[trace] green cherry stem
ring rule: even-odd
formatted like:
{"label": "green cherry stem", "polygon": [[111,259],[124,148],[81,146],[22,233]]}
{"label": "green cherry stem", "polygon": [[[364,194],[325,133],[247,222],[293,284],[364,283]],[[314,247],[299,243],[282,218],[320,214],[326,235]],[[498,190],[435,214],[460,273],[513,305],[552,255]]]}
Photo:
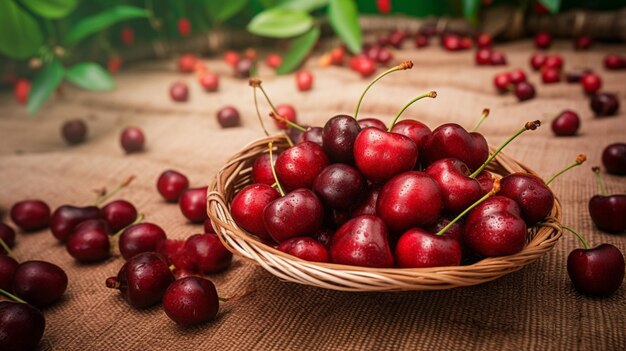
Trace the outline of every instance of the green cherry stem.
{"label": "green cherry stem", "polygon": [[488,193],[483,196],[473,204],[467,208],[451,221],[444,227],[435,234],[439,236],[444,234],[450,227],[478,205],[497,193],[500,189],[500,180],[495,178],[492,190]]}
{"label": "green cherry stem", "polygon": [[411,69],[413,66],[413,62],[409,60],[410,61],[405,61],[398,65],[393,67],[382,73],[372,80],[364,90],[361,95],[358,101],[355,109],[354,118],[356,119],[363,99],[368,90],[379,80],[385,76],[396,71]]}
{"label": "green cherry stem", "polygon": [[572,168],[576,167],[580,165],[586,161],[586,155],[582,154],[579,154],[576,159],[575,162],[555,174],[546,181],[546,185],[548,185],[559,176]]}
{"label": "green cherry stem", "polygon": [[308,130],[307,129],[285,118],[284,117],[273,112],[270,112],[270,117],[278,121],[280,121],[286,123],[289,127],[293,128],[302,132],[306,132]]}
{"label": "green cherry stem", "polygon": [[269,142],[268,146],[269,150],[270,166],[277,188],[282,197],[283,196],[285,195],[284,191],[281,186],[276,173],[273,160],[273,142]]}
{"label": "green cherry stem", "polygon": [[27,304],[27,302],[20,298],[14,295],[3,289],[0,289],[0,294],[2,294],[12,299],[17,302]]}
{"label": "green cherry stem", "polygon": [[277,112],[275,107],[269,98],[269,97],[264,89],[262,85],[262,81],[260,79],[256,78],[251,78],[249,81],[249,85],[255,88],[259,88],[262,93],[264,96],[267,102],[270,106],[271,110],[274,114],[279,115]]}
{"label": "green cherry stem", "polygon": [[571,228],[567,226],[563,225],[561,225],[562,228],[570,232],[576,236],[582,244],[585,250],[591,249],[588,243],[586,241],[581,235]]}
{"label": "green cherry stem", "polygon": [[257,87],[253,85],[250,85],[253,87],[253,91],[254,103],[258,119],[263,131],[265,135],[269,137],[269,134],[265,126],[259,110],[257,94]]}
{"label": "green cherry stem", "polygon": [[435,98],[437,97],[437,93],[434,91],[430,91],[430,92],[420,95],[416,97],[410,101],[398,112],[394,118],[394,119],[388,128],[388,132],[391,132],[392,129],[403,112],[410,106],[414,103],[426,97]]}
{"label": "green cherry stem", "polygon": [[600,195],[605,196],[606,196],[606,192],[605,189],[600,172],[600,167],[596,166],[592,167],[592,171],[593,171],[596,177],[596,181],[598,185],[600,193]]}
{"label": "green cherry stem", "polygon": [[16,260],[17,262],[17,258],[14,255],[12,251],[6,243],[1,237],[0,240],[0,246],[6,251],[8,256]]}
{"label": "green cherry stem", "polygon": [[113,196],[131,183],[135,178],[135,177],[136,176],[132,175],[126,179],[112,191],[108,193],[100,194],[96,197],[95,205],[98,206]]}
{"label": "green cherry stem", "polygon": [[472,132],[476,132],[488,116],[490,112],[491,111],[487,108],[483,109],[481,116],[478,121],[474,128],[473,128]]}
{"label": "green cherry stem", "polygon": [[510,137],[492,154],[489,157],[482,165],[469,176],[470,178],[474,178],[480,174],[495,157],[512,141],[517,137],[523,133],[528,130],[534,130],[538,128],[541,124],[539,120],[534,121],[530,121],[525,124],[524,127],[517,131],[514,135]]}

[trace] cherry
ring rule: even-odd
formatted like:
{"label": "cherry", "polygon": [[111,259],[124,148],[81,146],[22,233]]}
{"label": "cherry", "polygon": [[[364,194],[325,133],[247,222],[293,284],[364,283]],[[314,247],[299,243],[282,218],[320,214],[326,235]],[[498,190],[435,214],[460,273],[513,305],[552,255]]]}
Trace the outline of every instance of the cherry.
{"label": "cherry", "polygon": [[604,65],[606,69],[613,70],[625,69],[626,67],[626,59],[625,57],[614,54],[607,54],[604,59]]}
{"label": "cherry", "polygon": [[87,132],[87,127],[85,122],[81,119],[73,119],[65,122],[62,126],[61,132],[64,139],[69,145],[73,145],[81,143],[86,140]]}
{"label": "cherry", "polygon": [[116,232],[124,228],[134,222],[138,214],[136,208],[129,202],[125,200],[116,200],[109,203],[102,208],[102,212],[103,218],[107,221],[110,226],[112,231]]}
{"label": "cherry", "polygon": [[376,215],[376,206],[378,197],[380,192],[379,188],[374,187],[370,189],[364,199],[353,211],[351,215],[352,217],[356,217],[362,215]]}
{"label": "cherry", "polygon": [[108,59],[107,64],[107,70],[112,74],[114,74],[118,72],[121,68],[123,64],[123,59],[118,56],[113,56]]}
{"label": "cherry", "polygon": [[[323,245],[328,251],[329,250],[331,245],[332,239],[334,235],[334,231],[326,228],[323,228],[318,231],[313,237],[316,241]],[[329,254],[327,250],[327,252],[329,256]]]}
{"label": "cherry", "polygon": [[312,89],[314,78],[311,72],[306,70],[301,70],[297,72],[296,71],[295,77],[296,85],[299,91],[307,91]]}
{"label": "cherry", "polygon": [[215,229],[214,229],[211,221],[210,218],[207,218],[203,224],[205,234],[212,233],[216,233]]}
{"label": "cherry", "polygon": [[388,40],[390,45],[397,49],[401,48],[403,43],[406,39],[408,35],[406,31],[398,29],[393,32],[389,35]]}
{"label": "cherry", "polygon": [[[13,228],[8,225],[4,223],[0,222],[0,240],[2,240],[8,248],[13,248],[15,244],[15,232]],[[8,254],[7,249],[6,251],[4,247],[0,247],[0,255],[3,255]]]}
{"label": "cherry", "polygon": [[516,85],[515,84],[514,92],[519,101],[523,101],[531,99],[535,97],[535,90],[533,85],[527,82],[522,82]]}
{"label": "cherry", "polygon": [[490,33],[480,33],[476,36],[475,41],[476,43],[479,48],[490,48],[493,44],[493,39]]}
{"label": "cherry", "polygon": [[235,71],[235,76],[239,78],[246,78],[250,77],[252,68],[253,68],[253,61],[247,58],[240,58],[236,63],[234,67]]}
{"label": "cherry", "polygon": [[222,128],[226,128],[235,127],[240,125],[240,115],[238,111],[235,107],[231,106],[226,106],[217,111],[217,118],[218,122]]}
{"label": "cherry", "polygon": [[511,70],[510,75],[511,83],[515,84],[515,85],[525,81],[527,80],[526,75],[524,71],[520,69],[517,69],[512,71]]}
{"label": "cherry", "polygon": [[135,308],[145,308],[160,302],[168,286],[175,280],[173,275],[164,256],[154,252],[144,252],[133,257],[124,264],[116,277],[110,277],[106,279],[106,285],[108,288],[119,289],[123,297],[129,304]]}
{"label": "cherry", "polygon": [[173,101],[180,102],[186,102],[188,99],[189,95],[189,91],[188,86],[185,82],[179,82],[181,81],[173,83],[170,87],[169,92],[169,94]]}
{"label": "cherry", "polygon": [[5,350],[19,351],[34,350],[39,343],[44,333],[45,327],[45,320],[43,315],[40,311],[26,303],[7,301],[0,301],[0,329],[3,333],[0,337],[0,349]]}
{"label": "cherry", "polygon": [[425,47],[429,45],[429,37],[424,35],[419,34],[415,37],[414,42],[416,48],[420,48]]}
{"label": "cherry", "polygon": [[596,179],[601,194],[593,196],[589,201],[588,206],[590,216],[596,226],[601,230],[612,233],[620,233],[626,231],[626,218],[623,213],[626,213],[626,194],[616,194],[607,196],[601,179],[599,167],[594,167],[593,170],[596,175]]}
{"label": "cherry", "polygon": [[269,234],[276,242],[281,243],[291,238],[299,236],[310,236],[315,234],[321,227],[323,219],[324,213],[323,205],[317,196],[311,191],[304,188],[300,188],[274,200],[267,205],[264,210],[264,220],[265,226]]}
{"label": "cherry", "polygon": [[556,69],[552,68],[546,68],[542,69],[541,74],[542,80],[544,84],[556,83],[560,81],[560,71]]}
{"label": "cherry", "polygon": [[506,65],[507,63],[506,57],[504,53],[496,51],[492,51],[490,57],[490,64],[493,65]]}
{"label": "cherry", "polygon": [[219,77],[220,76],[215,73],[211,72],[207,72],[202,74],[199,78],[199,82],[205,91],[212,92],[217,91],[219,86]]}
{"label": "cherry", "polygon": [[589,69],[583,68],[585,69],[580,69],[572,71],[566,72],[565,76],[568,83],[576,83],[580,82],[585,75],[593,72]]}
{"label": "cherry", "polygon": [[170,265],[174,265],[176,273],[187,270],[191,270],[192,265],[184,248],[185,241],[177,239],[166,239],[159,242],[155,251],[161,255],[166,258],[166,260]]}
{"label": "cherry", "polygon": [[177,24],[177,28],[179,33],[182,37],[186,37],[187,36],[191,33],[191,22],[186,18],[182,18],[178,20]]}
{"label": "cherry", "polygon": [[447,266],[457,266],[461,264],[462,253],[461,244],[454,237],[432,234],[421,228],[412,228],[405,232],[398,240],[395,250],[395,256],[397,260],[397,265],[402,268],[417,268]]}
{"label": "cherry", "polygon": [[542,53],[535,53],[531,56],[530,63],[532,68],[536,71],[540,70],[543,66],[545,63],[547,59],[547,55],[546,55]]}
{"label": "cherry", "polygon": [[52,233],[59,241],[64,242],[79,223],[89,219],[97,219],[102,217],[101,211],[98,207],[94,206],[79,207],[68,205],[62,205],[56,209],[52,215],[50,223],[50,228]]}
{"label": "cherry", "polygon": [[[231,202],[231,215],[239,227],[252,234],[257,236],[264,241],[271,241],[272,239],[265,227],[263,211],[268,204],[280,197],[279,191],[266,184],[253,184],[247,186],[238,193],[235,196]],[[274,182],[272,177],[272,183]]]}
{"label": "cherry", "polygon": [[425,143],[432,133],[429,127],[421,122],[414,120],[401,120],[392,126],[391,132],[403,135],[409,137],[418,147],[418,156],[423,156],[425,152]]}
{"label": "cherry", "polygon": [[207,186],[203,187],[186,189],[181,195],[179,199],[179,206],[182,213],[188,220],[194,223],[201,223],[208,218],[207,211]]}
{"label": "cherry", "polygon": [[195,234],[187,238],[184,245],[184,249],[191,260],[193,265],[193,271],[205,274],[218,272],[228,268],[232,260],[232,253],[225,248],[217,235],[213,233],[207,234]]}
{"label": "cherry", "polygon": [[307,261],[316,262],[329,262],[329,253],[327,247],[314,238],[308,237],[294,237],[280,244],[277,249],[288,254]]}
{"label": "cherry", "polygon": [[127,47],[131,46],[133,44],[134,40],[134,32],[132,28],[128,27],[125,27],[121,29],[120,33],[120,37],[123,44]]}
{"label": "cherry", "polygon": [[591,37],[586,35],[583,35],[576,37],[574,41],[574,45],[575,49],[581,50],[585,50],[589,48],[592,45],[593,41]]}
{"label": "cherry", "polygon": [[602,81],[601,79],[597,74],[593,73],[588,73],[582,77],[581,82],[584,91],[588,94],[594,94],[600,89],[602,85]]}
{"label": "cherry", "polygon": [[120,137],[121,144],[126,153],[133,153],[142,151],[144,147],[145,141],[145,137],[141,129],[137,127],[128,127],[123,130]]}
{"label": "cherry", "polygon": [[[321,146],[323,145],[323,137],[322,139],[323,128],[319,127],[309,127],[305,132],[301,133],[298,142],[299,143],[306,141],[314,142],[315,143]],[[296,130],[295,128],[291,128],[292,131]]]}
{"label": "cherry", "polygon": [[540,32],[536,34],[534,39],[536,47],[542,49],[547,49],[551,44],[552,40],[551,35],[545,32]]}
{"label": "cherry", "polygon": [[472,170],[479,168],[489,156],[488,145],[485,138],[480,133],[474,132],[467,132],[464,128],[457,124],[453,123],[448,123],[437,127],[426,141],[424,145],[424,149],[425,153],[424,158],[428,163],[432,163],[439,159],[451,157],[456,158],[462,161]]}
{"label": "cherry", "polygon": [[281,56],[275,53],[271,53],[266,56],[266,61],[267,66],[273,69],[277,69],[282,63],[283,60]]}
{"label": "cherry", "polygon": [[198,60],[193,54],[184,54],[179,57],[178,62],[178,70],[181,72],[185,73],[189,73],[193,72],[196,66],[196,64]]}
{"label": "cherry", "polygon": [[576,134],[580,126],[580,119],[577,113],[570,110],[564,110],[552,121],[551,126],[552,130],[556,136],[572,136]]}
{"label": "cherry", "polygon": [[331,64],[336,65],[342,65],[344,60],[345,53],[345,49],[342,46],[334,48],[330,51],[330,60]]}
{"label": "cherry", "polygon": [[448,34],[443,37],[441,43],[444,48],[450,51],[457,51],[462,49],[461,44],[461,39],[460,37],[456,35]]}
{"label": "cherry", "polygon": [[378,52],[376,59],[377,62],[381,64],[386,65],[393,59],[393,55],[390,50],[389,50],[385,48],[381,48]]}
{"label": "cherry", "polygon": [[354,157],[357,168],[364,174],[366,178],[375,183],[380,183],[385,181],[400,173],[413,169],[418,159],[418,148],[414,141],[405,135],[385,131],[370,127],[362,130],[358,135],[354,143]]}
{"label": "cherry", "polygon": [[[281,104],[276,106],[276,113],[280,116],[289,121],[293,123],[297,123],[297,115],[294,107],[288,104]],[[276,126],[280,129],[288,129],[288,123],[277,119],[275,119]]]}
{"label": "cherry", "polygon": [[459,213],[470,205],[482,195],[482,189],[480,184],[476,179],[469,177],[471,173],[469,169],[462,161],[452,158],[446,158],[435,161],[424,171],[436,181],[440,188],[443,201],[443,208],[447,211],[454,214]]}
{"label": "cherry", "polygon": [[343,164],[331,164],[322,170],[315,179],[312,188],[325,205],[335,209],[346,210],[350,209],[360,202],[360,199],[367,189],[365,180],[362,175],[356,168]]}
{"label": "cherry", "polygon": [[12,291],[12,284],[15,271],[19,263],[12,257],[7,255],[0,255],[0,289],[7,291]]}
{"label": "cherry", "polygon": [[329,163],[323,149],[319,145],[309,141],[305,141],[290,148],[282,152],[276,160],[276,173],[281,183],[288,191],[299,188],[311,188],[315,179],[318,175]]}
{"label": "cherry", "polygon": [[[269,154],[266,153],[261,155],[257,158],[253,164],[252,169],[252,179],[254,183],[266,184],[271,186],[275,182],[272,173]],[[273,160],[275,165],[275,158],[274,160]]]}
{"label": "cherry", "polygon": [[518,203],[522,211],[522,217],[530,227],[542,220],[550,214],[554,203],[554,195],[548,186],[544,183],[542,179],[534,175],[527,173],[513,173],[502,178],[501,183],[501,189],[498,195],[505,196],[514,200]]}
{"label": "cherry", "polygon": [[16,203],[11,207],[10,214],[12,221],[21,229],[26,232],[38,230],[47,227],[50,221],[50,208],[46,203],[40,200],[24,200]]}
{"label": "cherry", "polygon": [[356,56],[353,58],[355,62],[350,64],[356,72],[357,71],[363,78],[368,77],[375,73],[376,69],[376,63],[371,59],[367,57],[363,56]]}
{"label": "cherry", "polygon": [[626,175],[626,143],[614,143],[609,145],[603,150],[602,157],[602,163],[607,171],[609,173],[619,175]]}
{"label": "cherry", "polygon": [[168,287],[163,296],[163,308],[167,316],[180,326],[187,327],[199,324],[204,323],[215,318],[219,309],[219,301],[216,289],[212,282],[204,278],[192,276],[188,276],[174,282]]}
{"label": "cherry", "polygon": [[477,65],[490,65],[491,63],[491,56],[492,52],[491,49],[487,48],[480,48],[480,49],[476,51],[475,57],[475,61]]}
{"label": "cherry", "polygon": [[509,90],[509,86],[512,82],[511,80],[511,76],[509,72],[502,72],[504,73],[497,74],[494,78],[494,85],[499,92],[503,93]]}
{"label": "cherry", "polygon": [[119,237],[119,250],[124,259],[127,260],[140,253],[147,252],[156,252],[161,242],[167,239],[165,231],[159,226],[155,224],[147,222],[131,225],[122,232]]}
{"label": "cherry", "polygon": [[610,116],[614,115],[619,109],[619,100],[615,94],[607,93],[597,93],[592,96],[590,103],[591,108],[595,113],[596,117]]}
{"label": "cherry", "polygon": [[13,90],[16,100],[23,105],[27,103],[29,95],[31,88],[31,83],[29,80],[25,79],[19,79],[15,82]]}
{"label": "cherry", "polygon": [[44,307],[49,305],[59,299],[64,293],[67,287],[68,279],[64,271],[58,265],[43,261],[27,261],[19,264],[15,271],[13,281],[12,289],[15,295],[33,305],[39,307]]}
{"label": "cherry", "polygon": [[173,170],[165,170],[159,177],[157,181],[157,189],[163,198],[168,202],[177,202],[181,194],[185,190],[189,187],[189,181],[187,177],[181,173],[177,171]]}
{"label": "cherry", "polygon": [[452,238],[462,244],[464,227],[462,223],[459,221],[454,222],[448,218],[443,216],[438,218],[437,222],[431,226],[425,228],[427,232],[432,233],[437,233],[445,229],[441,234]]}
{"label": "cherry", "polygon": [[563,64],[563,60],[561,56],[557,55],[551,55],[547,57],[542,67],[543,68],[555,69],[560,71],[562,68]]}
{"label": "cherry", "polygon": [[239,63],[240,58],[239,54],[236,52],[231,50],[224,52],[224,61],[231,66],[235,67],[237,63],[238,61]]}
{"label": "cherry", "polygon": [[81,262],[95,262],[107,259],[110,255],[110,242],[109,235],[110,229],[108,223],[102,219],[88,219],[77,225],[67,239],[66,244],[66,248],[69,254],[77,260]]}
{"label": "cherry", "polygon": [[332,162],[350,164],[354,164],[354,159],[353,148],[355,140],[361,129],[356,119],[347,115],[336,115],[327,121],[322,132],[322,145],[324,150]]}
{"label": "cherry", "polygon": [[366,129],[364,128],[371,127],[376,128],[380,130],[387,130],[387,128],[385,124],[380,120],[376,118],[363,118],[358,120],[358,123],[361,129]]}
{"label": "cherry", "polygon": [[378,267],[385,268],[394,266],[394,259],[389,245],[387,228],[384,222],[380,218],[370,215],[363,215],[354,218],[342,225],[336,232],[332,240],[330,251],[331,261],[334,263],[370,267]]}

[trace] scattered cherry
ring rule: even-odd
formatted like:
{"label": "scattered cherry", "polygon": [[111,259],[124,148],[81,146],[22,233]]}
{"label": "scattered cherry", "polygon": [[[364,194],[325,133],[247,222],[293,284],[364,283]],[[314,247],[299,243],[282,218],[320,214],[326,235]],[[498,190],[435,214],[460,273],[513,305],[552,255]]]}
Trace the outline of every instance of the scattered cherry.
{"label": "scattered cherry", "polygon": [[178,324],[184,327],[188,327],[206,322],[215,318],[219,309],[219,301],[216,289],[212,282],[204,278],[193,276],[189,276],[180,279],[170,284],[163,296],[163,308],[168,317]]}
{"label": "scattered cherry", "polygon": [[13,90],[15,97],[18,102],[22,104],[26,104],[28,100],[29,95],[31,88],[31,83],[29,80],[25,79],[19,79],[15,82]]}
{"label": "scattered cherry", "polygon": [[614,54],[607,54],[604,59],[604,65],[606,69],[612,70],[616,70],[625,69],[626,67],[626,57]]}
{"label": "scattered cherry", "polygon": [[65,122],[62,126],[61,132],[64,139],[69,145],[73,145],[81,143],[86,140],[87,132],[87,127],[85,122],[81,119],[73,119]]}
{"label": "scattered cherry", "polygon": [[551,124],[551,128],[555,135],[560,136],[572,136],[576,134],[580,126],[580,119],[577,113],[573,111],[569,110],[564,110],[553,120]]}
{"label": "scattered cherry", "polygon": [[207,196],[207,187],[191,188],[184,191],[179,198],[179,206],[183,215],[190,221],[194,223],[202,223],[208,217],[207,212],[207,204],[206,200]]}
{"label": "scattered cherry", "polygon": [[542,68],[546,68],[555,69],[560,71],[562,69],[563,65],[563,60],[561,56],[559,55],[549,55],[551,56],[547,56],[545,61],[543,64]]}
{"label": "scattered cherry", "polygon": [[116,200],[109,203],[102,208],[102,212],[103,218],[107,221],[110,226],[112,231],[116,232],[133,223],[137,217],[138,213],[134,205],[129,202],[125,200]]}
{"label": "scattered cherry", "polygon": [[235,107],[231,106],[226,106],[217,111],[217,118],[218,122],[222,128],[226,128],[235,127],[240,125],[240,116],[238,111]]}
{"label": "scattered cherry", "polygon": [[425,47],[429,45],[429,37],[424,35],[419,34],[415,37],[414,42],[416,48],[420,48]]}
{"label": "scattered cherry", "polygon": [[307,91],[311,89],[313,85],[313,80],[314,82],[313,76],[311,72],[306,70],[301,70],[297,72],[296,71],[295,77],[296,85],[299,91]]}
{"label": "scattered cherry", "polygon": [[26,232],[38,230],[47,227],[50,221],[50,208],[46,203],[40,200],[24,200],[16,203],[11,207],[10,215],[13,222],[21,229]]}
{"label": "scattered cherry", "polygon": [[179,33],[182,37],[186,37],[187,36],[191,33],[191,22],[186,18],[182,18],[178,20],[177,24],[177,28]]}
{"label": "scattered cherry", "polygon": [[589,48],[592,45],[593,41],[591,37],[586,35],[582,35],[577,37],[574,39],[574,48],[580,50],[585,50]]}
{"label": "scattered cherry", "polygon": [[520,69],[515,69],[517,70],[513,70],[509,73],[511,82],[512,83],[516,85],[522,82],[525,82],[527,79],[526,75],[524,71]]}
{"label": "scattered cherry", "polygon": [[199,77],[199,82],[205,91],[212,92],[217,91],[219,86],[219,77],[220,76],[215,73],[211,72],[206,72]]}
{"label": "scattered cherry", "polygon": [[137,127],[126,127],[122,132],[120,137],[120,141],[122,146],[126,153],[133,153],[142,151],[144,149],[145,139],[144,133]]}
{"label": "scattered cherry", "polygon": [[[297,116],[295,108],[291,105],[287,104],[280,104],[276,106],[276,111],[278,115],[284,118],[293,123],[297,123]],[[275,119],[276,126],[281,129],[288,129],[288,124],[284,121],[279,120]]]}
{"label": "scattered cherry", "polygon": [[12,291],[12,286],[14,274],[16,269],[19,264],[13,257],[6,255],[0,255],[0,289],[7,291]]}
{"label": "scattered cherry", "polygon": [[34,350],[39,343],[44,333],[45,327],[45,320],[43,314],[37,309],[26,303],[7,301],[0,301],[0,329],[3,333],[0,337],[0,349],[5,350],[19,351],[24,350]]}
{"label": "scattered cherry", "polygon": [[542,80],[544,84],[556,83],[560,81],[560,71],[556,69],[550,68],[546,68],[542,69],[541,74]]}
{"label": "scattered cherry", "polygon": [[155,224],[147,222],[142,223],[138,223],[128,227],[122,232],[119,238],[119,250],[124,259],[127,260],[140,253],[145,252],[156,252],[160,243],[166,239],[166,234],[162,228]]}
{"label": "scattered cherry", "polygon": [[173,101],[180,102],[186,102],[188,99],[189,95],[189,91],[188,86],[185,82],[180,81],[174,83],[170,86],[169,93]]}
{"label": "scattered cherry", "polygon": [[620,233],[626,231],[626,216],[622,215],[626,212],[626,194],[620,194],[606,195],[600,174],[600,170],[598,166],[593,168],[600,192],[599,194],[592,197],[589,201],[588,208],[590,216],[596,226],[601,230],[612,233]]}
{"label": "scattered cherry", "polygon": [[206,234],[195,234],[187,238],[184,245],[184,249],[192,263],[194,272],[205,274],[215,273],[224,270],[230,266],[232,259],[232,253],[225,248],[218,236],[214,233]]}
{"label": "scattered cherry", "polygon": [[595,113],[597,117],[611,116],[617,113],[619,109],[619,101],[616,95],[611,93],[597,93],[592,96],[590,103],[591,108]]}
{"label": "scattered cherry", "polygon": [[602,85],[602,81],[601,79],[597,74],[593,73],[588,73],[582,77],[581,82],[584,91],[588,94],[594,94],[600,89]]}
{"label": "scattered cherry", "polygon": [[531,99],[535,97],[535,90],[533,85],[527,82],[522,82],[516,85],[515,84],[514,92],[516,96],[519,101],[525,101]]}
{"label": "scattered cherry", "polygon": [[234,67],[235,69],[235,76],[239,78],[246,78],[250,77],[252,68],[253,66],[253,61],[247,58],[240,58],[236,63]]}
{"label": "scattered cherry", "polygon": [[494,85],[499,92],[502,93],[507,92],[509,89],[510,84],[512,83],[511,78],[511,76],[509,72],[502,72],[504,73],[497,74],[494,78]]}
{"label": "scattered cherry", "polygon": [[52,263],[43,261],[26,261],[19,264],[15,271],[13,281],[12,289],[15,295],[24,300],[38,307],[44,307],[49,305],[59,299],[64,293],[67,287],[68,279],[64,271],[58,266]]}
{"label": "scattered cherry", "polygon": [[232,51],[226,51],[224,54],[224,61],[228,64],[233,67],[235,67],[238,62],[239,62],[240,58],[239,54],[237,52],[230,50]]}
{"label": "scattered cherry", "polygon": [[95,206],[90,206],[80,207],[68,205],[62,205],[56,209],[52,215],[50,223],[50,228],[53,235],[60,241],[64,242],[78,224],[89,219],[97,219],[102,217],[101,210]]}
{"label": "scattered cherry", "polygon": [[602,163],[607,171],[609,173],[619,175],[626,175],[626,143],[614,143],[605,147],[602,154]]}
{"label": "scattered cherry", "polygon": [[186,73],[190,73],[194,71],[196,64],[198,60],[193,54],[184,54],[179,57],[178,62],[178,70],[181,72]]}
{"label": "scattered cherry", "polygon": [[551,44],[552,40],[551,35],[545,32],[540,32],[538,33],[537,33],[534,39],[536,47],[542,49],[547,49]]}
{"label": "scattered cherry", "polygon": [[187,177],[181,173],[177,171],[173,170],[165,170],[159,177],[157,181],[157,190],[166,201],[171,202],[177,202],[181,194],[185,190],[189,187],[189,181]]}
{"label": "scattered cherry", "polygon": [[476,51],[475,57],[475,61],[477,65],[490,65],[491,63],[491,56],[492,52],[491,49],[487,48],[480,48],[480,49]]}
{"label": "scattered cherry", "polygon": [[492,51],[490,57],[490,64],[493,65],[506,65],[507,63],[506,57],[504,53],[497,51]]}
{"label": "scattered cherry", "polygon": [[110,257],[110,242],[109,235],[110,229],[108,223],[102,219],[88,219],[77,225],[67,239],[66,246],[68,253],[77,260],[81,262],[95,262],[104,260]]}
{"label": "scattered cherry", "polygon": [[132,45],[134,41],[134,32],[132,28],[128,27],[125,27],[121,29],[120,34],[120,38],[124,46],[128,47]]}
{"label": "scattered cherry", "polygon": [[493,39],[490,33],[481,33],[480,34],[476,36],[475,42],[479,48],[490,48],[493,44]]}
{"label": "scattered cherry", "polygon": [[[4,223],[0,222],[0,238],[9,248],[13,248],[15,244],[15,232],[13,228],[8,225]],[[0,255],[8,254],[4,248],[0,246]]]}
{"label": "scattered cherry", "polygon": [[273,69],[277,69],[282,63],[282,57],[279,55],[275,53],[271,53],[266,56],[266,61],[267,66]]}
{"label": "scattered cherry", "polygon": [[546,61],[547,57],[548,56],[543,53],[534,53],[531,57],[530,63],[532,68],[536,71],[540,70],[542,68]]}

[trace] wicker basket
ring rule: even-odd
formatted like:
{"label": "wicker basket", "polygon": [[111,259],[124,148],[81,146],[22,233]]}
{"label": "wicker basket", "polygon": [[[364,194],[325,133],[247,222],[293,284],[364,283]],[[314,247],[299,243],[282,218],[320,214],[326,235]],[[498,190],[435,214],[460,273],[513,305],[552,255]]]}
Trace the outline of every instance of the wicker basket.
{"label": "wicker basket", "polygon": [[[528,230],[527,243],[522,251],[510,256],[487,258],[470,265],[426,268],[373,268],[327,263],[309,262],[284,253],[262,242],[236,225],[229,211],[230,202],[236,193],[251,182],[251,166],[258,156],[268,151],[268,143],[273,140],[275,149],[281,150],[288,147],[286,139],[280,135],[255,141],[233,156],[217,174],[209,187],[208,200],[208,214],[218,235],[223,243],[230,251],[259,265],[282,280],[329,289],[347,291],[384,291],[439,290],[474,285],[490,281],[517,270],[536,260],[554,246],[562,234],[560,229],[561,207],[557,198],[550,216],[543,226],[536,226]],[[500,175],[521,171],[533,173],[529,168],[501,153],[490,164],[489,170]]]}

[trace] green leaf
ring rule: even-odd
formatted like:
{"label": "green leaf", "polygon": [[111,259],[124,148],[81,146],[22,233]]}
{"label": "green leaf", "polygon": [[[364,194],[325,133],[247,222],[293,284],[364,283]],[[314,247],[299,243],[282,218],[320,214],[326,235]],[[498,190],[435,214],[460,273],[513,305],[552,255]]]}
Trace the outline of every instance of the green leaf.
{"label": "green leaf", "polygon": [[481,1],[479,0],[463,0],[463,13],[465,18],[469,21],[473,23],[477,22],[477,15],[478,11]]}
{"label": "green leaf", "polygon": [[221,1],[209,0],[205,2],[206,8],[211,18],[220,22],[224,22],[241,11],[247,4],[248,0],[235,0]]}
{"label": "green leaf", "polygon": [[552,13],[556,13],[559,12],[561,4],[561,0],[539,0],[540,3],[545,7]]}
{"label": "green leaf", "polygon": [[21,9],[12,1],[4,0],[0,0],[0,52],[14,59],[24,59],[34,54],[43,43],[44,39],[38,25],[32,16]]}
{"label": "green leaf", "polygon": [[27,7],[36,14],[42,17],[47,18],[55,19],[64,17],[68,14],[75,8],[77,4],[77,0],[19,0],[23,5]]}
{"label": "green leaf", "polygon": [[305,11],[306,12],[310,12],[328,5],[329,0],[290,0],[286,1],[277,6],[283,8]]}
{"label": "green leaf", "polygon": [[64,69],[58,60],[54,59],[39,71],[33,82],[29,95],[27,107],[28,112],[32,114],[37,112],[43,104],[63,80],[64,73]]}
{"label": "green leaf", "polygon": [[358,11],[355,2],[352,0],[330,0],[328,11],[328,17],[331,25],[336,33],[347,46],[350,51],[355,54],[361,52],[362,36],[361,29],[358,20]]}
{"label": "green leaf", "polygon": [[95,63],[89,62],[87,63],[82,63],[74,65],[65,72],[65,78],[73,84],[83,89],[95,91],[105,91],[115,89],[115,83],[109,73],[99,65]]}
{"label": "green leaf", "polygon": [[306,33],[292,40],[290,48],[284,55],[282,64],[278,67],[277,72],[279,74],[283,74],[288,73],[296,69],[315,45],[320,35],[320,29],[317,27],[313,27]]}
{"label": "green leaf", "polygon": [[88,36],[104,29],[116,23],[129,19],[149,16],[146,10],[137,7],[129,6],[117,6],[108,10],[101,12],[96,15],[83,19],[73,26],[68,33],[65,39],[68,44],[73,44]]}
{"label": "green leaf", "polygon": [[250,22],[247,27],[248,31],[257,35],[278,38],[287,38],[303,34],[309,30],[313,24],[313,19],[310,15],[303,11],[280,8],[273,8],[262,12],[255,16]]}

